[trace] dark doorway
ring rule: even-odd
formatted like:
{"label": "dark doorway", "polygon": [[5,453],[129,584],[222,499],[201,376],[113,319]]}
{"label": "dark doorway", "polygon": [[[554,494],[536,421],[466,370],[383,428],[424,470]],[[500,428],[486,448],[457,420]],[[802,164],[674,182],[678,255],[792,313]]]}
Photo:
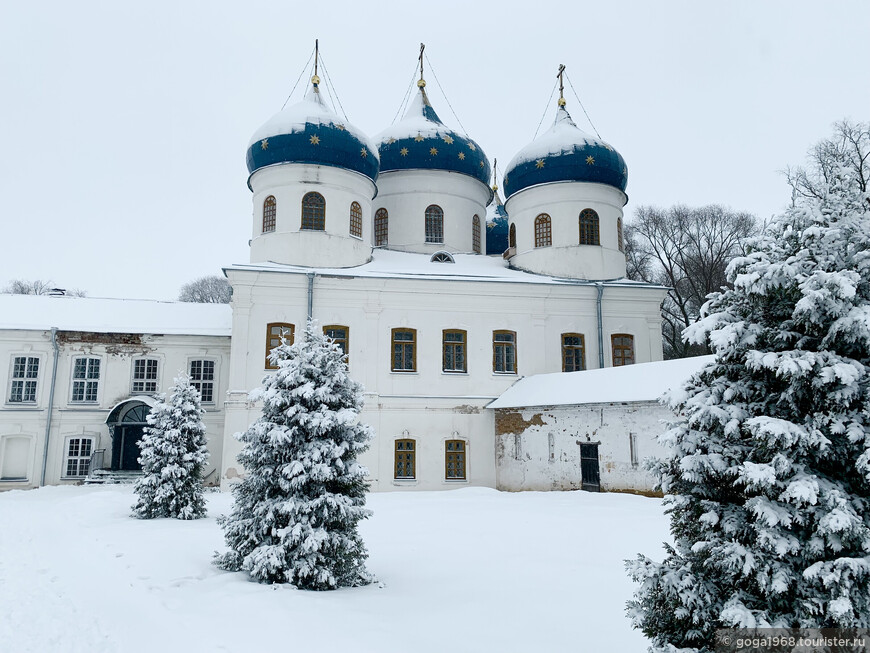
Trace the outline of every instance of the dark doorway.
{"label": "dark doorway", "polygon": [[599,443],[580,443],[581,465],[581,490],[600,492],[599,456],[598,451]]}
{"label": "dark doorway", "polygon": [[111,469],[115,471],[138,471],[142,469],[138,461],[140,453],[138,443],[144,434],[144,429],[147,424],[147,416],[150,411],[150,407],[143,403],[137,403],[132,405],[122,416],[119,422],[113,425]]}

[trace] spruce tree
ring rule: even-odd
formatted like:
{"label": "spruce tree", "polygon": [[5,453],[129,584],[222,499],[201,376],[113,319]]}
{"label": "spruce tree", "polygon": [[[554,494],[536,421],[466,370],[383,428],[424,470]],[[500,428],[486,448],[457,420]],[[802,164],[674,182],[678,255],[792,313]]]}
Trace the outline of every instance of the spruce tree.
{"label": "spruce tree", "polygon": [[805,198],[772,222],[766,233],[753,243],[747,255],[732,261],[727,274],[734,288],[710,296],[701,320],[684,334],[698,344],[709,343],[717,358],[670,397],[671,407],[682,417],[661,437],[672,453],[656,463],[674,541],[661,564],[642,556],[626,564],[630,574],[640,585],[627,609],[632,622],[652,640],[651,652],[713,651],[715,628],[870,627],[870,276],[870,199],[848,166],[834,167],[821,196]]}
{"label": "spruce tree", "polygon": [[138,444],[141,451],[139,461],[142,466],[143,476],[137,480],[134,490],[140,496],[133,508],[134,515],[140,518],[169,517],[186,520],[204,517],[206,513],[202,484],[202,474],[209,456],[206,444],[205,427],[202,421],[203,412],[199,391],[191,385],[188,375],[180,375],[174,382],[169,399],[162,393],[148,416],[144,435]]}
{"label": "spruce tree", "polygon": [[262,387],[251,393],[251,400],[262,400],[262,414],[246,431],[235,436],[245,444],[238,458],[247,473],[241,482],[233,488],[234,504],[231,514],[220,519],[229,551],[215,558],[216,565],[229,571],[245,570],[259,582],[292,584],[301,589],[324,590],[367,584],[373,580],[364,567],[367,551],[357,529],[359,521],[372,514],[365,506],[367,470],[357,462],[357,456],[368,447],[373,431],[357,421],[362,405],[362,386],[349,378],[342,349],[308,323],[303,340],[291,346],[284,341],[270,353],[278,371],[265,377]]}

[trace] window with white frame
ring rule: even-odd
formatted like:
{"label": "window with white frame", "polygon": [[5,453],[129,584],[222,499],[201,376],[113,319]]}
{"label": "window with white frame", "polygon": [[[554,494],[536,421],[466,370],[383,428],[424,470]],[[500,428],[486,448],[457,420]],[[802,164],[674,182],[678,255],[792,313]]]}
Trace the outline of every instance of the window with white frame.
{"label": "window with white frame", "polygon": [[156,393],[158,390],[158,360],[149,358],[147,359],[135,359],[133,362],[133,376],[131,389],[132,393]]}
{"label": "window with white frame", "polygon": [[190,360],[190,372],[189,374],[192,386],[196,388],[200,393],[202,403],[214,403],[215,369],[215,361],[208,359]]}
{"label": "window with white frame", "polygon": [[35,403],[37,387],[39,367],[39,358],[32,356],[14,356],[12,364],[12,373],[10,386],[9,403]]}
{"label": "window with white frame", "polygon": [[98,392],[99,388],[101,360],[99,358],[83,357],[78,357],[74,359],[73,369],[71,402],[76,403],[96,403],[98,399]]}
{"label": "window with white frame", "polygon": [[93,448],[93,438],[89,437],[71,437],[67,442],[64,468],[65,472],[64,477],[83,477],[87,475],[88,471],[89,463]]}

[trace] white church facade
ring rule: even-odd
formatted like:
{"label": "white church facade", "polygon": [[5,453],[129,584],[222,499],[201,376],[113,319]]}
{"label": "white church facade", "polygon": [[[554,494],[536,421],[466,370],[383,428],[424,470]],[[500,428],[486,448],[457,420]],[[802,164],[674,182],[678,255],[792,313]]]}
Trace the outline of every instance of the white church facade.
{"label": "white church facade", "polygon": [[660,305],[666,288],[626,280],[622,225],[628,171],[622,157],[608,144],[577,129],[560,98],[553,127],[518,154],[506,169],[504,183],[510,240],[503,256],[485,256],[487,206],[500,203],[488,160],[476,141],[443,125],[429,101],[422,78],[405,117],[372,141],[325,105],[316,73],[304,100],[272,117],[252,136],[247,155],[253,211],[249,262],[223,269],[233,289],[230,306],[71,298],[0,296],[0,362],[8,361],[9,374],[0,384],[0,489],[80,481],[98,468],[135,471],[135,445],[154,395],[167,389],[178,371],[188,372],[203,394],[211,458],[207,482],[226,488],[245,473],[235,460],[241,445],[232,435],[245,429],[260,413],[247,395],[270,372],[267,353],[283,337],[293,340],[311,318],[346,350],[350,375],[366,388],[363,419],[377,435],[364,460],[373,490],[443,489],[465,485],[498,487],[506,472],[492,404],[522,377],[660,361],[662,357]]}

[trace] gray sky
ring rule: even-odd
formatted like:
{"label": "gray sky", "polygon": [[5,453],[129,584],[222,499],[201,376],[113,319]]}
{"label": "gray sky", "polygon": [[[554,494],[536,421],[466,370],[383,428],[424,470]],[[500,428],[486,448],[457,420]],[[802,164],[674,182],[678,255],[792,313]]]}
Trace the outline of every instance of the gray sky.
{"label": "gray sky", "polygon": [[[870,2],[671,2],[382,2],[118,2],[7,2],[0,11],[0,287],[13,278],[50,279],[62,287],[84,289],[92,296],[174,299],[181,283],[247,260],[252,219],[244,152],[251,134],[281,107],[319,37],[326,68],[350,121],[373,137],[392,122],[412,78],[420,41],[462,125],[501,168],[533,137],[546,107],[543,130],[553,123],[555,100],[547,104],[561,62],[601,136],[622,153],[629,167],[629,220],[636,206],[721,203],[766,218],[782,210],[790,197],[780,170],[804,161],[806,150],[842,118],[870,121],[869,40]],[[430,72],[427,89],[443,122],[459,127]],[[592,131],[570,88],[566,89],[569,110],[581,129]],[[292,101],[300,100],[306,75]]]}

